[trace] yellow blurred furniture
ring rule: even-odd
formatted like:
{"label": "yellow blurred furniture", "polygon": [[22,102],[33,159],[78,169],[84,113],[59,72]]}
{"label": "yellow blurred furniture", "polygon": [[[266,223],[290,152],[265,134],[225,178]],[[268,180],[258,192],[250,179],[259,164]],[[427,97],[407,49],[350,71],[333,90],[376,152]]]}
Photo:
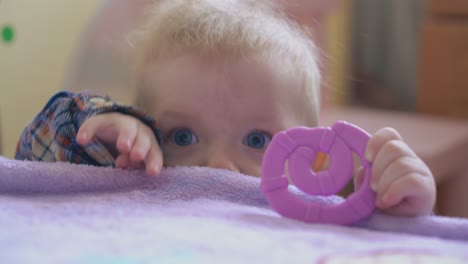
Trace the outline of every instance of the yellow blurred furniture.
{"label": "yellow blurred furniture", "polygon": [[418,94],[418,107],[421,112],[455,117],[468,118],[468,0],[431,0],[429,5],[427,17],[422,37],[421,45],[421,60],[420,83]]}
{"label": "yellow blurred furniture", "polygon": [[351,30],[351,9],[352,1],[348,0],[344,1],[340,0],[329,1],[325,4],[319,3],[327,8],[318,9],[315,13],[307,12],[299,12],[296,17],[299,22],[305,26],[309,27],[314,40],[320,51],[322,67],[322,104],[326,106],[329,105],[342,105],[346,103],[350,87],[350,64],[351,50],[350,46],[351,38],[350,34]]}
{"label": "yellow blurred furniture", "polygon": [[[427,17],[422,34],[420,72],[420,83],[418,93],[418,110],[423,113],[460,118],[468,121],[468,0],[430,0]],[[435,122],[432,129],[427,130],[421,138],[427,138],[427,134],[432,135],[433,140],[427,142],[428,150],[431,150],[432,162],[437,165],[433,170],[438,179],[438,205],[442,214],[468,217],[468,207],[466,203],[468,199],[468,165],[467,161],[468,153],[468,131],[463,127],[458,128],[454,127],[449,131],[440,131],[439,126],[444,125]]]}

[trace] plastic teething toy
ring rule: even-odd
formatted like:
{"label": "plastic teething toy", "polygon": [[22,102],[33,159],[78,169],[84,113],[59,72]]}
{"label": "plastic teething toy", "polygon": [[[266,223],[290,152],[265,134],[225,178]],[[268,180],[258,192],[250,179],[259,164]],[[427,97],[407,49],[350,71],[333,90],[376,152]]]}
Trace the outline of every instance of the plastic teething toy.
{"label": "plastic teething toy", "polygon": [[[376,194],[370,189],[371,165],[365,158],[364,154],[370,135],[356,126],[346,122],[338,121],[329,128],[320,127],[316,128],[298,127],[289,129],[276,134],[267,149],[263,159],[262,168],[261,188],[272,208],[283,216],[307,222],[338,224],[350,224],[369,216],[375,208],[375,202]],[[289,174],[292,182],[302,191],[310,195],[333,195],[340,191],[353,176],[354,167],[352,155],[353,150],[361,159],[361,163],[365,170],[365,174],[362,186],[341,203],[330,205],[325,205],[307,201],[288,190],[289,183],[285,173],[285,162],[289,162]],[[328,153],[330,160],[330,165],[327,171],[314,172],[310,167],[318,152]]]}

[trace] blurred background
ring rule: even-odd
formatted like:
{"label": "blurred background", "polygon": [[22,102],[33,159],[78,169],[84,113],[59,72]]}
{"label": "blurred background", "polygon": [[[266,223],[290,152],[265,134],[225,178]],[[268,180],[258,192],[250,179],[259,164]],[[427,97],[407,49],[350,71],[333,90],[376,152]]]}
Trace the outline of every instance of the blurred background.
{"label": "blurred background", "polygon": [[[330,11],[303,10],[296,18],[303,24],[314,28],[315,37],[322,47],[324,65],[323,103],[325,121],[337,118],[359,122],[354,116],[371,116],[359,125],[371,129],[384,123],[410,132],[407,137],[412,145],[434,171],[442,173],[460,164],[443,166],[436,163],[448,163],[440,158],[455,153],[450,147],[458,145],[461,157],[466,157],[468,131],[466,124],[468,117],[468,0],[343,0],[338,7]],[[140,16],[142,7],[150,0],[76,1],[48,0],[35,1],[25,0],[0,0],[0,141],[0,154],[7,157],[13,157],[19,135],[24,127],[44,105],[52,94],[60,90],[96,90],[111,95],[114,99],[127,103],[132,102],[133,94],[128,85],[128,65],[125,61],[125,50],[128,44],[128,35]],[[420,137],[438,126],[453,127],[449,130],[438,131],[434,137]],[[430,140],[440,141],[439,148],[426,148]],[[344,106],[339,114],[326,110]],[[418,116],[408,120],[395,113]],[[416,133],[409,123],[426,130]],[[468,170],[465,166],[459,169],[468,179]],[[354,107],[367,110],[352,115]],[[449,137],[453,140],[446,143],[441,135]],[[426,120],[424,125],[417,125],[420,120]],[[465,179],[463,188],[468,188],[468,184]],[[427,121],[426,116],[437,117]],[[295,0],[304,3],[310,2],[305,0]]]}
{"label": "blurred background", "polygon": [[[0,154],[12,157],[20,131],[54,92],[65,89],[75,91],[84,89],[101,91],[120,101],[131,102],[127,81],[128,66],[125,62],[125,49],[128,44],[127,35],[138,20],[142,8],[149,0],[78,1],[44,0],[39,1],[17,0],[0,0],[0,28],[2,35],[0,42]],[[320,27],[324,38],[326,80],[324,84],[324,101],[333,104],[355,103],[395,109],[416,110],[415,101],[418,78],[417,70],[420,38],[425,7],[425,0],[345,0],[338,8],[325,15],[325,22],[317,21],[316,17],[302,14],[300,18],[305,25]]]}

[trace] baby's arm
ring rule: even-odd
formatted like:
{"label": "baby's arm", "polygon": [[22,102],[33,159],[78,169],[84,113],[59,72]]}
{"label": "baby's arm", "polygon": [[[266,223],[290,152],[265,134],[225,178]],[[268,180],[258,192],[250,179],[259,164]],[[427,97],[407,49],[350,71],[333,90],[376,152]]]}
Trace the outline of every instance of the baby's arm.
{"label": "baby's arm", "polygon": [[[391,128],[385,128],[380,130],[371,137],[366,150],[366,159],[372,162],[372,172],[371,187],[377,194],[377,207],[388,214],[406,216],[412,216],[430,214],[434,207],[436,195],[435,180],[429,168],[414,152],[403,140],[397,131]],[[362,173],[358,173],[355,181],[359,186],[362,181]]]}
{"label": "baby's arm", "polygon": [[[91,133],[89,138],[84,138],[78,141],[76,137],[79,129],[87,120],[91,120],[95,118],[99,121],[98,117],[114,113],[131,120],[135,123],[143,127],[140,131],[144,131],[151,134],[152,138],[156,138],[159,142],[160,138],[154,119],[134,107],[122,105],[112,101],[107,97],[102,97],[94,94],[86,93],[75,94],[70,92],[59,92],[52,97],[43,109],[31,122],[24,130],[19,141],[15,158],[42,161],[66,161],[81,164],[87,164],[101,166],[115,166],[115,161],[114,156],[117,156],[113,148],[108,145],[102,138],[93,137],[96,132]],[[159,146],[156,146],[159,152]]]}

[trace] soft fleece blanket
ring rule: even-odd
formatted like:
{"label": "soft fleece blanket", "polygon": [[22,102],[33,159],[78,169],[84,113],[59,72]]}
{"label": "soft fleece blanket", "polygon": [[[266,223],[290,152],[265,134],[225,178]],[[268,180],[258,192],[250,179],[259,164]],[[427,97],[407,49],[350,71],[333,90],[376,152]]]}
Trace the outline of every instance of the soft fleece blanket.
{"label": "soft fleece blanket", "polygon": [[[159,177],[149,177],[140,172],[62,163],[45,163],[9,160],[0,156],[0,263],[350,263],[360,261],[398,263],[468,263],[468,220],[435,216],[408,218],[391,217],[375,212],[371,217],[352,226],[341,226],[309,224],[282,217],[270,209],[260,190],[260,179],[223,170],[197,167],[181,167],[164,170]],[[313,197],[314,202],[329,203],[340,202],[340,197]]]}

